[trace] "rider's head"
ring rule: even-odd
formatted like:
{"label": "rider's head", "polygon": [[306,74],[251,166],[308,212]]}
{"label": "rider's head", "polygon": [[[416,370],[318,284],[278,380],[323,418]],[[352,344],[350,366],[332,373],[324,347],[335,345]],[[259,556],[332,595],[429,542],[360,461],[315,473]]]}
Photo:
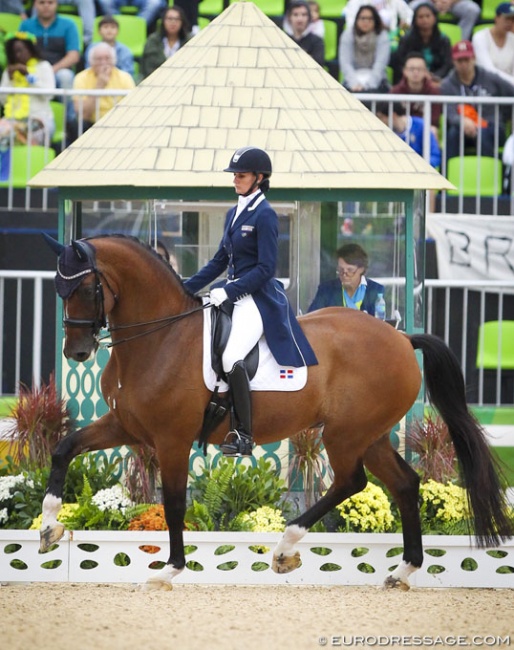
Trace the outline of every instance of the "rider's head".
{"label": "rider's head", "polygon": [[236,183],[236,191],[244,196],[250,195],[258,188],[265,192],[269,189],[269,181],[272,171],[272,166],[270,158],[265,151],[256,147],[248,146],[236,150],[232,156],[229,165],[224,171],[236,174],[253,174],[254,178],[248,189],[238,191]]}

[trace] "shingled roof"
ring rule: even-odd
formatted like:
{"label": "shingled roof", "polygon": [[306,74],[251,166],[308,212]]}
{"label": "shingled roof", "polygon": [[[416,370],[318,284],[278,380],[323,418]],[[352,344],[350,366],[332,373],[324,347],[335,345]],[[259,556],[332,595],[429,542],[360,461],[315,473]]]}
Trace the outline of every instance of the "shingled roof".
{"label": "shingled roof", "polygon": [[250,144],[266,148],[273,161],[273,188],[438,189],[453,187],[445,179],[348,92],[251,2],[234,3],[139,85],[106,115],[31,180],[31,187],[125,186],[132,187],[227,187],[227,177],[222,171],[235,149]]}

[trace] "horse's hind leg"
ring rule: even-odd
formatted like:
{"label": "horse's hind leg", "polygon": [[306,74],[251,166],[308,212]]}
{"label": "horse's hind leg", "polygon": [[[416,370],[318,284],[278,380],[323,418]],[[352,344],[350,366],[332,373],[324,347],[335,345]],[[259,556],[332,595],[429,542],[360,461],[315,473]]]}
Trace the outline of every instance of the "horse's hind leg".
{"label": "horse's hind leg", "polygon": [[300,553],[294,549],[295,544],[303,538],[309,528],[345,499],[358,492],[362,491],[366,485],[367,481],[363,466],[359,463],[352,470],[348,468],[335,470],[333,464],[334,476],[334,482],[323,497],[310,508],[293,521],[289,522],[282,537],[274,551],[272,565],[272,569],[278,573],[288,573],[299,567],[300,561]]}
{"label": "horse's hind leg", "polygon": [[386,579],[384,583],[384,587],[408,590],[410,587],[408,578],[415,571],[421,567],[423,559],[422,539],[419,509],[419,476],[392,447],[387,434],[371,446],[364,456],[364,464],[390,491],[400,511],[402,524],[404,548],[402,561]]}
{"label": "horse's hind leg", "polygon": [[87,451],[98,450],[135,442],[121,427],[117,419],[108,413],[91,425],[67,435],[57,446],[52,456],[51,469],[47,488],[43,502],[43,517],[40,532],[40,553],[46,552],[52,544],[58,541],[64,533],[64,526],[56,519],[62,504],[62,496],[66,475],[70,462],[78,455]]}

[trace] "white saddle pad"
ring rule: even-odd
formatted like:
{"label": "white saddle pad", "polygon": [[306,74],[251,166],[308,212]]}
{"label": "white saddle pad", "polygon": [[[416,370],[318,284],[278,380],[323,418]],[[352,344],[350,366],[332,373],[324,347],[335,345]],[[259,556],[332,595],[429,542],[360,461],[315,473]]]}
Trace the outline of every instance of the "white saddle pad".
{"label": "white saddle pad", "polygon": [[[264,337],[259,340],[259,362],[258,369],[250,384],[251,390],[262,391],[297,391],[303,389],[307,380],[307,366],[297,368],[279,365],[273,356]],[[210,309],[204,309],[203,345],[203,374],[205,384],[210,391],[214,390],[217,378],[211,366],[211,316]],[[219,392],[228,392],[228,384],[220,379],[219,386]]]}

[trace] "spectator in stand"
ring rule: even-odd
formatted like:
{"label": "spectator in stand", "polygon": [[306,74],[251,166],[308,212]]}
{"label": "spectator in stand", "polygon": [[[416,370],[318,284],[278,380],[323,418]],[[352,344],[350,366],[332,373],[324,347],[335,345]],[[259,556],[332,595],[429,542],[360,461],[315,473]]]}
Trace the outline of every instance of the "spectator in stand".
{"label": "spectator in stand", "polygon": [[[382,122],[388,126],[405,142],[420,155],[423,156],[423,138],[424,122],[422,118],[413,116],[407,116],[405,109],[400,102],[393,102],[392,107],[391,118],[389,115],[389,104],[386,102],[379,102],[376,108],[376,114]],[[441,150],[439,144],[435,136],[431,131],[430,136],[430,163],[434,168],[439,168],[441,164]]]}
{"label": "spectator in stand", "polygon": [[80,61],[79,36],[77,28],[73,21],[57,13],[57,0],[35,0],[34,9],[38,14],[21,22],[20,31],[26,31],[35,35],[43,58],[52,64],[58,88],[67,89],[72,88],[74,76],[73,67]]}
{"label": "spectator in stand", "polygon": [[371,4],[375,7],[384,25],[393,40],[400,30],[409,28],[412,22],[413,10],[405,0],[371,0],[349,0],[342,13],[345,20],[345,29],[351,29],[355,23],[358,10],[362,5]]}
{"label": "spectator in stand", "polygon": [[[311,15],[311,21],[308,26],[307,32],[314,34],[322,39],[325,37],[325,27],[323,21],[320,17],[320,6],[318,2],[310,1],[308,3]],[[283,29],[287,34],[291,36],[293,32],[286,14],[283,21]]]}
{"label": "spectator in stand", "polygon": [[389,62],[390,50],[390,43],[387,31],[384,27],[377,11],[373,5],[367,4],[359,8],[353,28],[344,30],[340,38],[339,47],[339,64],[343,77],[343,85],[352,92],[388,92],[389,88],[387,77],[386,68]]}
{"label": "spectator in stand", "polygon": [[198,6],[201,0],[174,0],[173,6],[181,8],[184,12],[187,21],[190,26],[192,35],[198,33]]}
{"label": "spectator in stand", "polygon": [[286,16],[292,31],[291,38],[320,65],[324,66],[325,56],[324,41],[318,36],[309,32],[309,26],[311,22],[311,14],[309,4],[303,0],[292,0],[288,6]]}
{"label": "spectator in stand", "polygon": [[[495,156],[495,131],[498,130],[498,147],[505,143],[505,126],[511,112],[510,106],[506,111],[499,110],[499,122],[496,123],[496,106],[492,104],[479,106],[471,104],[448,104],[447,153],[448,159],[465,153],[460,150],[461,122],[464,136],[464,147],[472,146],[477,148],[477,152],[484,156]],[[474,50],[471,41],[461,41],[452,47],[452,54],[455,68],[441,84],[441,94],[474,98],[479,97],[514,97],[514,86],[497,75],[476,65]]]}
{"label": "spectator in stand", "polygon": [[23,2],[20,0],[0,0],[0,13],[11,13],[19,16],[24,20],[27,16],[26,11]]}
{"label": "spectator in stand", "polygon": [[[393,86],[389,92],[396,94],[431,95],[432,96],[441,94],[439,86],[435,84],[431,81],[426,63],[421,53],[417,52],[412,52],[407,55],[403,69],[403,76],[399,83]],[[441,104],[431,103],[431,118],[432,130],[435,136],[438,137],[439,123],[442,110]],[[424,105],[422,101],[414,101],[409,103],[409,107],[410,115],[422,118],[424,117]],[[406,109],[406,103],[402,104]]]}
{"label": "spectator in stand", "polygon": [[163,13],[160,29],[149,36],[145,45],[141,60],[140,71],[143,78],[147,77],[178,51],[190,38],[190,27],[184,12],[180,7],[176,6],[166,7]]}
{"label": "spectator in stand", "polygon": [[163,8],[166,4],[164,0],[98,0],[103,14],[108,15],[120,14],[120,7],[125,6],[135,6],[138,10],[137,15],[145,19],[149,27],[153,26]]}
{"label": "spectator in stand", "polygon": [[[102,42],[92,47],[89,53],[89,59],[90,67],[76,75],[73,86],[74,90],[132,89],[135,85],[132,76],[116,67],[116,52],[109,44]],[[83,124],[82,132],[89,128],[109,111],[121,100],[123,96],[81,96],[75,95],[73,99],[75,110],[78,117],[75,124],[70,125],[70,141],[74,140],[77,135],[79,122]]]}
{"label": "spectator in stand", "polygon": [[400,39],[398,47],[391,57],[391,65],[393,69],[393,80],[395,84],[400,81],[407,56],[411,51],[420,52],[425,60],[433,83],[439,83],[448,74],[452,67],[451,46],[449,38],[439,30],[437,12],[430,3],[424,2],[415,8],[411,29]]}
{"label": "spectator in stand", "polygon": [[[400,102],[394,102],[391,108],[391,115],[389,115],[389,105],[385,102],[380,102],[376,108],[376,115],[382,122],[388,126],[405,142],[415,151],[421,156],[423,156],[423,142],[424,122],[423,118],[412,116],[407,116],[405,109]],[[441,149],[437,138],[431,130],[430,135],[430,146],[429,157],[430,163],[434,168],[439,169],[441,165]],[[430,190],[429,197],[429,209],[431,213],[435,212],[436,200],[436,193]]]}
{"label": "spectator in stand", "polygon": [[96,16],[96,9],[94,0],[58,0],[59,5],[63,4],[76,6],[78,14],[82,20],[83,26],[83,37],[84,45],[86,46],[90,44],[92,39],[94,23]]}
{"label": "spectator in stand", "polygon": [[477,64],[481,67],[497,74],[510,83],[514,83],[514,4],[505,2],[497,6],[494,24],[491,28],[483,29],[474,34],[472,40]]}
{"label": "spectator in stand", "polygon": [[[50,103],[53,93],[46,95],[10,94],[0,96],[0,102],[4,107],[4,116],[0,121],[0,149],[10,148],[11,137],[15,144],[26,144],[43,145],[49,143],[54,130],[54,119]],[[11,88],[34,88],[55,90],[55,77],[50,62],[42,60],[35,35],[25,32],[17,32],[6,36],[5,45],[8,65],[1,77],[0,86]]]}
{"label": "spectator in stand", "polygon": [[[102,41],[107,43],[116,51],[116,64],[119,69],[134,77],[134,58],[130,48],[117,40],[119,29],[119,24],[115,18],[111,16],[105,16],[98,22],[98,30]],[[89,51],[97,44],[93,42],[86,50],[85,54],[86,64],[86,68],[89,67]]]}
{"label": "spectator in stand", "polygon": [[470,39],[472,34],[473,28],[480,16],[481,8],[474,0],[412,0],[411,7],[415,10],[418,6],[427,2],[432,5],[438,14],[444,14],[449,13],[456,18],[461,29],[462,39]]}

